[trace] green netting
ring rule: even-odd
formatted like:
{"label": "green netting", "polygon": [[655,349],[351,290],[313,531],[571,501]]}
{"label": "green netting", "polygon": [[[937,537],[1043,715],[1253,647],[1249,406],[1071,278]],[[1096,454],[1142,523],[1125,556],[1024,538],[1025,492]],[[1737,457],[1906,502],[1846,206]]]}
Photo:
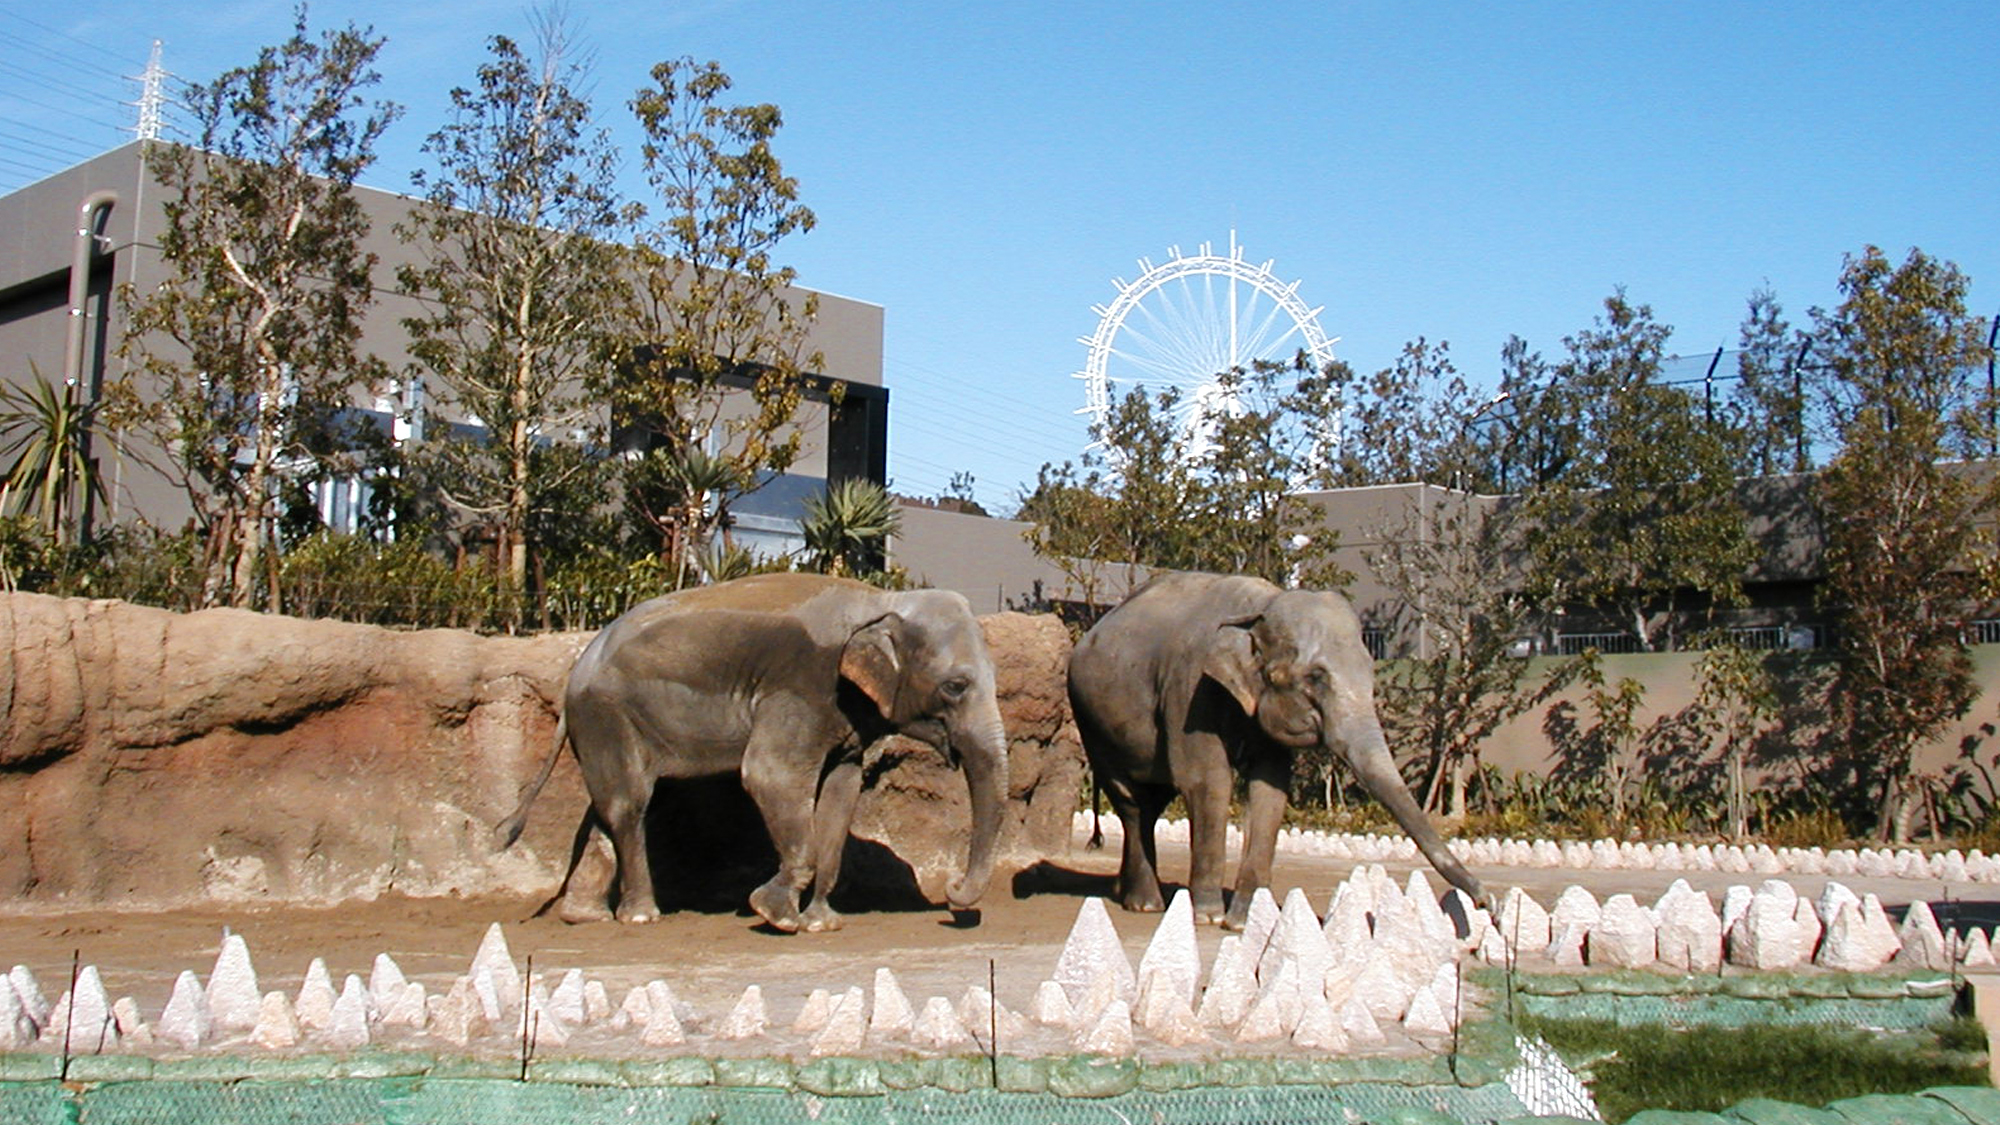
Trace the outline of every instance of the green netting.
{"label": "green netting", "polygon": [[742,1125],[776,1125],[798,1121],[938,1125],[1037,1125],[1052,1121],[1121,1125],[1141,1121],[1164,1125],[1233,1125],[1241,1123],[1489,1121],[1519,1115],[1523,1108],[1504,1087],[1417,1087],[1372,1083],[1337,1086],[1282,1086],[1156,1091],[1134,1090],[1096,1098],[983,1090],[956,1093],[934,1088],[835,1098],[807,1092],[715,1087],[621,1087],[468,1079],[394,1079],[293,1082],[123,1082],[70,1090],[49,1082],[0,1087],[0,1120],[12,1125],[195,1125],[545,1125],[550,1122],[615,1121],[638,1125],[677,1125],[713,1121]]}

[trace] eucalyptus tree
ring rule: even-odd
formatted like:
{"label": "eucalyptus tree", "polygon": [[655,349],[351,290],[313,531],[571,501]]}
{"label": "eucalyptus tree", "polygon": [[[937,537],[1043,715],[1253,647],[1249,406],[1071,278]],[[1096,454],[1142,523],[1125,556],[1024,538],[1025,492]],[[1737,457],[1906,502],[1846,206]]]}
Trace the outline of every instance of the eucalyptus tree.
{"label": "eucalyptus tree", "polygon": [[111,390],[110,422],[146,434],[161,453],[158,466],[185,490],[208,547],[202,604],[253,605],[265,580],[275,598],[275,552],[281,492],[309,472],[336,474],[355,471],[352,405],[386,380],[386,365],[360,348],[363,319],[374,298],[375,255],[362,248],[370,224],[352,189],[356,179],[375,160],[374,145],[400,110],[363,97],[379,77],[372,64],[384,40],[354,26],[313,36],[301,7],[291,38],[184,95],[197,137],[190,145],[154,143],[146,155],[151,174],[166,191],[159,252],[167,277],[152,291],[125,293],[131,311],[125,351],[137,361],[134,372]]}
{"label": "eucalyptus tree", "polygon": [[1825,539],[1823,601],[1836,619],[1839,661],[1829,701],[1841,747],[1837,788],[1871,795],[1878,832],[1901,840],[1915,807],[1914,751],[1965,712],[1976,695],[1966,646],[1972,619],[1992,603],[1996,557],[1992,521],[2000,495],[1990,462],[1978,460],[1991,448],[1993,404],[1982,375],[1989,356],[1985,321],[1966,311],[1966,279],[1954,265],[1913,250],[1899,266],[1873,246],[1847,259],[1840,282],[1841,304],[1813,313],[1814,354],[1825,367],[1825,405],[1839,450],[1818,477],[1818,496]]}
{"label": "eucalyptus tree", "polygon": [[449,118],[422,145],[433,166],[412,176],[422,200],[396,230],[417,256],[397,272],[400,289],[421,303],[423,314],[405,318],[414,363],[406,377],[431,392],[439,415],[476,420],[475,437],[434,424],[419,447],[431,482],[458,512],[492,521],[499,533],[499,572],[516,603],[512,624],[519,625],[519,598],[527,586],[537,509],[567,492],[568,478],[590,471],[589,459],[537,456],[551,440],[601,446],[604,419],[584,389],[605,351],[606,325],[619,296],[615,240],[625,218],[613,182],[620,161],[605,132],[594,127],[587,96],[591,62],[559,15],[541,13],[531,47],[494,35],[472,85],[451,90]]}
{"label": "eucalyptus tree", "polygon": [[[773,260],[785,240],[811,230],[816,220],[771,148],[783,117],[773,104],[726,105],[731,81],[718,64],[682,58],[659,63],[629,103],[642,132],[641,167],[651,193],[626,262],[628,284],[619,308],[616,365],[608,382],[613,411],[633,461],[627,465],[627,503],[641,527],[675,563],[675,574],[693,574],[688,562],[717,530],[727,531],[731,503],[796,463],[804,440],[798,417],[809,379],[824,362],[808,345],[817,301],[794,290],[795,271]],[[689,476],[701,476],[700,497],[690,494]]]}
{"label": "eucalyptus tree", "polygon": [[1531,558],[1530,586],[1546,603],[1579,605],[1602,613],[1628,628],[1642,649],[1651,650],[1671,641],[1692,595],[1695,605],[1737,603],[1753,551],[1735,488],[1731,436],[1724,420],[1710,418],[1697,398],[1659,378],[1669,328],[1653,319],[1650,308],[1629,302],[1621,292],[1607,299],[1594,327],[1565,340],[1566,351],[1535,408],[1546,416],[1540,426],[1560,452],[1542,480],[1523,493]]}

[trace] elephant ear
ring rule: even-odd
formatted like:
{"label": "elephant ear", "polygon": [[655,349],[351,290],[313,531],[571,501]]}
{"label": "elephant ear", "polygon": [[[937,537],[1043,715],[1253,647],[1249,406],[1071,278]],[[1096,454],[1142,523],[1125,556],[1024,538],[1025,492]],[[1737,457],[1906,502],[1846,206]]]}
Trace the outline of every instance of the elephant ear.
{"label": "elephant ear", "polygon": [[884,718],[893,721],[895,704],[902,677],[902,670],[895,643],[902,621],[893,612],[856,630],[844,647],[840,662],[840,674],[859,688],[873,701]]}
{"label": "elephant ear", "polygon": [[1262,677],[1251,629],[1262,615],[1257,615],[1246,618],[1229,620],[1219,625],[1204,662],[1203,672],[1227,690],[1248,716],[1255,716],[1261,689]]}

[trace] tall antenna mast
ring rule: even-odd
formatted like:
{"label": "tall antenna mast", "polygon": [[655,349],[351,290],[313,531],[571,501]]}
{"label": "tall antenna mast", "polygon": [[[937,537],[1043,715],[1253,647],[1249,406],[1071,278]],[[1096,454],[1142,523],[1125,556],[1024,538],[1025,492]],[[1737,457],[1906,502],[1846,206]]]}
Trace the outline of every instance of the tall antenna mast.
{"label": "tall antenna mast", "polygon": [[146,68],[140,80],[142,85],[140,98],[137,103],[138,113],[134,134],[141,141],[159,140],[165,71],[162,67],[162,41],[154,38]]}

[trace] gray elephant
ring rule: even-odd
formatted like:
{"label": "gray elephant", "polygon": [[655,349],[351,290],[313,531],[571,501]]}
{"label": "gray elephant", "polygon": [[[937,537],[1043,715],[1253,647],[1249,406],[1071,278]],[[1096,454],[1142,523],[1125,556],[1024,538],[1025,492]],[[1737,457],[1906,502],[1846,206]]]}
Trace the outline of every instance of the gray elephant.
{"label": "gray elephant", "polygon": [[[967,909],[981,897],[991,877],[1007,788],[1007,744],[995,695],[994,670],[978,623],[962,595],[939,591],[886,592],[849,579],[774,573],[678,592],[637,605],[598,634],[579,656],[570,673],[555,747],[513,815],[496,830],[503,847],[516,839],[566,740],[575,753],[591,800],[587,831],[608,835],[618,878],[618,919],[648,922],[657,916],[644,817],[657,780],[737,773],[762,816],[780,860],[776,875],[750,894],[750,907],[782,932],[837,930],[841,918],[829,905],[862,781],[862,754],[868,745],[891,732],[907,735],[942,750],[967,775],[972,819],[969,854],[963,876],[946,887],[950,906]],[[604,901],[578,903],[571,887],[563,917],[608,916]]]}
{"label": "gray elephant", "polygon": [[[1338,594],[1282,589],[1260,578],[1173,573],[1152,579],[1096,624],[1075,647],[1069,666],[1069,694],[1087,757],[1125,829],[1119,895],[1128,910],[1163,910],[1154,839],[1155,821],[1177,791],[1185,800],[1191,823],[1191,897],[1196,919],[1241,929],[1255,889],[1267,885],[1296,751],[1316,746],[1341,753],[1370,793],[1384,804],[1446,880],[1483,902],[1484,888],[1450,853],[1408,791],[1390,754],[1374,708],[1372,664],[1352,608]],[[1226,916],[1221,885],[1234,772],[1244,774],[1250,791],[1242,861]]]}

